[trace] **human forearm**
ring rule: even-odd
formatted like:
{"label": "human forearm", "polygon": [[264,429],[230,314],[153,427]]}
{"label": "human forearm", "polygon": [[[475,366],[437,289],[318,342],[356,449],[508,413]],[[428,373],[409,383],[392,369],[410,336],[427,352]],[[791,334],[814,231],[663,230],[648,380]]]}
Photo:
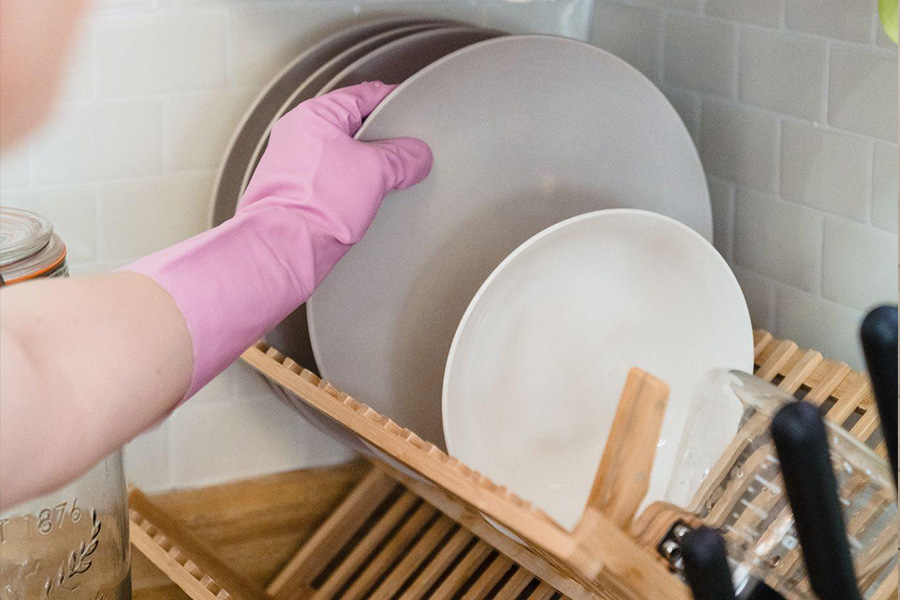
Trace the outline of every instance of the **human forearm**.
{"label": "human forearm", "polygon": [[38,281],[4,288],[0,294],[0,491],[0,507],[60,486],[94,465],[98,460],[166,415],[185,394],[192,370],[191,343],[182,316],[167,293],[152,280],[139,274],[126,272],[81,279]]}

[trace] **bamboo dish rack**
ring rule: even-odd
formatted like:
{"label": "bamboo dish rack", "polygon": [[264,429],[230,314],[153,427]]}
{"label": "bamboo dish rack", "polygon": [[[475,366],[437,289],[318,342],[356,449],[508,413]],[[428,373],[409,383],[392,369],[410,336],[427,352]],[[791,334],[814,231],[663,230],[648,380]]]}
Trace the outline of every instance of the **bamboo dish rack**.
{"label": "bamboo dish rack", "polygon": [[[633,429],[658,437],[668,389],[663,383],[635,368],[629,375],[584,516],[572,533],[561,528],[546,514],[374,410],[343,393],[262,342],[244,352],[243,360],[289,392],[292,401],[320,412],[364,442],[376,467],[351,493],[265,589],[236,574],[136,490],[132,495],[131,521],[132,543],[195,600],[362,600],[418,600],[426,598],[466,600],[688,600],[692,596],[678,575],[677,542],[685,529],[699,524],[697,518],[674,506],[655,502],[636,519],[632,519],[644,493],[654,451],[622,434]],[[821,407],[827,419],[840,424],[885,456],[884,441],[876,444],[879,426],[868,376],[762,331],[755,331],[755,375]],[[897,597],[897,560],[884,571],[871,575],[868,597],[879,600]],[[780,563],[779,576],[789,577],[801,563],[799,551]],[[521,543],[503,534],[485,520],[485,515],[517,535]],[[735,494],[735,509],[746,513],[752,508],[736,505],[742,495]]]}

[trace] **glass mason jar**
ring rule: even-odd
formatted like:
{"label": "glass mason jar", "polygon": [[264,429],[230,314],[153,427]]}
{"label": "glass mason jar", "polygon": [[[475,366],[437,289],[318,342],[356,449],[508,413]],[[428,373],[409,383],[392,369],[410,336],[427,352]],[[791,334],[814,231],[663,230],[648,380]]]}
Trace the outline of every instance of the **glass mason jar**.
{"label": "glass mason jar", "polygon": [[[789,600],[815,599],[807,578],[794,523],[769,427],[778,409],[795,399],[772,384],[739,371],[715,371],[708,374],[697,387],[675,468],[665,500],[685,509],[724,535],[738,593],[750,591],[761,580]],[[869,598],[896,566],[898,514],[894,483],[888,462],[838,424],[826,421],[830,451],[857,579],[864,598]]]}
{"label": "glass mason jar", "polygon": [[[0,600],[131,600],[131,588],[127,498],[121,451],[117,450],[71,484],[44,496],[10,508],[0,514]],[[30,211],[0,207],[0,285],[9,285],[38,278],[67,276],[66,248],[46,219]],[[17,468],[14,464],[3,468]]]}

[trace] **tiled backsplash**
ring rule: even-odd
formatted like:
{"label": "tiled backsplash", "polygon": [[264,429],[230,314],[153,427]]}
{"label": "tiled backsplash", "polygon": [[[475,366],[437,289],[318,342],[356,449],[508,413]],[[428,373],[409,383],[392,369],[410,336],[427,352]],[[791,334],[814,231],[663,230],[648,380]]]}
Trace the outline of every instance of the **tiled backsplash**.
{"label": "tiled backsplash", "polygon": [[695,138],[708,178],[713,204],[716,246],[731,264],[744,288],[755,324],[862,369],[856,331],[865,311],[880,302],[897,302],[898,148],[898,49],[881,30],[873,0],[597,0],[591,42],[623,57],[645,73],[667,94]]}
{"label": "tiled backsplash", "polygon": [[[874,0],[634,0],[628,4],[598,0],[593,21],[593,42],[623,57],[649,76],[669,97],[697,141],[708,176],[714,211],[716,245],[733,266],[748,298],[755,324],[861,367],[855,340],[859,320],[867,306],[897,297],[897,50],[876,27]],[[587,31],[587,12],[560,26],[560,2],[471,2],[467,0],[427,0],[417,3],[348,2],[329,0],[98,0],[74,56],[62,103],[51,123],[24,148],[5,153],[0,161],[0,200],[5,204],[33,208],[49,217],[68,244],[74,274],[104,272],[205,229],[214,172],[237,122],[262,85],[279,69],[315,39],[374,13],[407,11],[450,16],[514,31],[539,31],[581,35]],[[343,460],[348,452],[309,426],[247,368],[237,363],[159,426],[126,446],[128,477],[150,490],[194,485]]]}

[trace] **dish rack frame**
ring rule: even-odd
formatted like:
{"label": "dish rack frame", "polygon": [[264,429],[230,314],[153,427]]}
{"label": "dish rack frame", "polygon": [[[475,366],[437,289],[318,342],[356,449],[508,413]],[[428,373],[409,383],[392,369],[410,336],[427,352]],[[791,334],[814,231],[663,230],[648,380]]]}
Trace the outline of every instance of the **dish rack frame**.
{"label": "dish rack frame", "polygon": [[[676,573],[677,557],[671,551],[681,525],[696,526],[699,520],[678,508],[661,502],[650,505],[637,519],[632,519],[635,492],[634,473],[622,468],[604,486],[632,498],[598,500],[603,460],[582,521],[572,532],[564,530],[545,513],[366,405],[345,394],[262,341],[242,354],[246,363],[289,392],[290,400],[319,411],[365,443],[375,466],[265,589],[229,569],[207,548],[135,490],[131,505],[132,543],[195,600],[363,600],[419,600],[425,598],[475,600],[689,600],[692,595]],[[754,334],[754,375],[821,407],[825,418],[841,425],[886,457],[886,443],[872,444],[880,429],[868,376],[812,350],[801,350],[797,344],[758,329]],[[636,369],[629,376],[620,405],[665,402],[666,386]],[[897,598],[897,562],[872,582],[871,600]],[[802,563],[798,552],[783,564],[785,575]],[[486,520],[486,515],[520,539],[503,534]]]}

